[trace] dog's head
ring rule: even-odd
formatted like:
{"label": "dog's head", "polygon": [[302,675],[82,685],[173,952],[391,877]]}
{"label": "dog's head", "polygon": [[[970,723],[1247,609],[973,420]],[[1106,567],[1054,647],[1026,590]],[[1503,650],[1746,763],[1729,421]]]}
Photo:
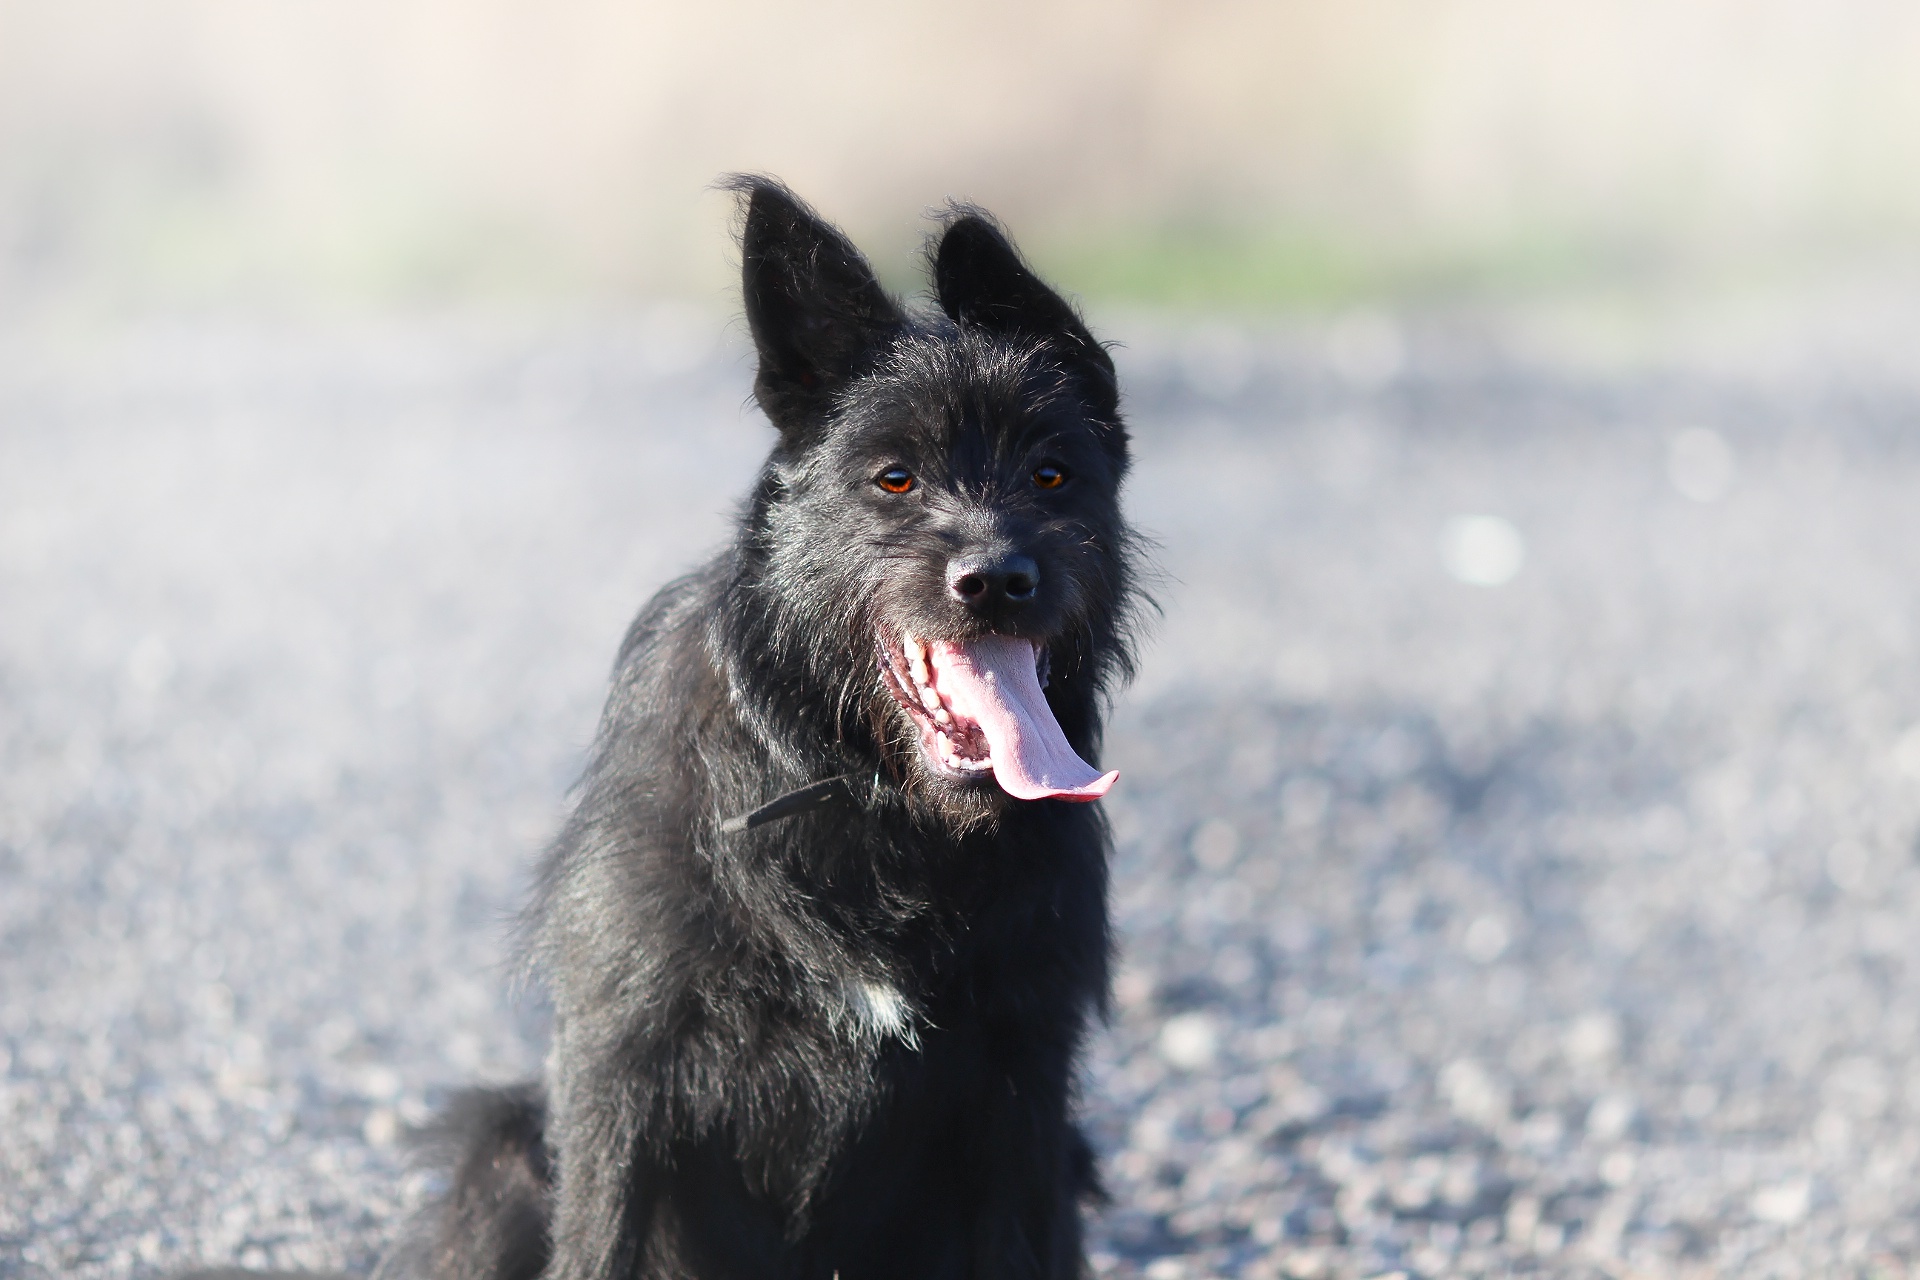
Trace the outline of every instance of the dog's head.
{"label": "dog's head", "polygon": [[954,208],[927,253],[939,311],[911,315],[889,297],[852,243],[775,182],[742,178],[744,305],[759,359],[754,394],[780,435],[748,515],[742,557],[769,669],[805,674],[811,688],[787,687],[780,695],[828,703],[822,722],[844,747],[863,740],[898,780],[957,816],[991,813],[1012,799],[1098,799],[1113,780],[1084,762],[1097,746],[1099,700],[1105,685],[1128,666],[1123,624],[1130,606],[1129,537],[1117,500],[1129,455],[1111,359],[1068,304],[1034,275],[990,217],[972,208]]}

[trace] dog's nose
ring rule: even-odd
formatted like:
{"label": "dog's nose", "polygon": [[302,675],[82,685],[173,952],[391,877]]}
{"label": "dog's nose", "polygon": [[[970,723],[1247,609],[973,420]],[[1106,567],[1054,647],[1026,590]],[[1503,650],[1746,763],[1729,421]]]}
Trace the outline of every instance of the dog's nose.
{"label": "dog's nose", "polygon": [[1031,557],[1019,553],[987,559],[960,559],[950,562],[948,577],[949,589],[955,598],[973,608],[989,608],[1005,604],[1022,604],[1032,599],[1039,587],[1039,567]]}

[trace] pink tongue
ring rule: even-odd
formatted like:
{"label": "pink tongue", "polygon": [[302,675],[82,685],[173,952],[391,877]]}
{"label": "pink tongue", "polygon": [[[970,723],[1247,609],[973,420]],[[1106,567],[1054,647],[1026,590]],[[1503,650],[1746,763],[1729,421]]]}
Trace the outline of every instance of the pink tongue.
{"label": "pink tongue", "polygon": [[964,644],[934,641],[928,648],[935,684],[957,715],[978,723],[987,740],[996,781],[1005,791],[1019,799],[1059,798],[1088,803],[1104,796],[1118,776],[1116,772],[1101,773],[1076,755],[1049,708],[1037,679],[1035,647],[1025,640],[990,635]]}

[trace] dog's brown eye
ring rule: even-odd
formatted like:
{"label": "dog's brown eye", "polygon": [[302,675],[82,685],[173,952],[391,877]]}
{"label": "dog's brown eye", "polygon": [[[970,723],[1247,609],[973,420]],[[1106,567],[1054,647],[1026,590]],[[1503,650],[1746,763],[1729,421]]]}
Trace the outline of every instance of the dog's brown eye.
{"label": "dog's brown eye", "polygon": [[1050,464],[1043,464],[1032,473],[1032,480],[1038,488],[1050,490],[1059,488],[1067,478],[1065,471],[1060,467]]}
{"label": "dog's brown eye", "polygon": [[912,473],[903,468],[895,467],[884,472],[876,478],[876,483],[884,490],[890,493],[901,494],[910,491],[914,486],[915,480]]}

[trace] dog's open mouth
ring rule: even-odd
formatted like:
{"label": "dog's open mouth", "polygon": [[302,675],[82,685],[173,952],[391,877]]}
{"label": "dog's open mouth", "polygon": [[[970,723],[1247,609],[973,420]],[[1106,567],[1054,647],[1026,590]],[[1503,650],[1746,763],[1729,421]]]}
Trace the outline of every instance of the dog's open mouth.
{"label": "dog's open mouth", "polygon": [[991,776],[1004,791],[1019,799],[1057,798],[1085,802],[1102,798],[1117,777],[1117,772],[1102,773],[1081,759],[1066,739],[1042,692],[1039,673],[1044,657],[1029,640],[991,635],[963,642],[924,641],[904,632],[896,645],[880,639],[880,666],[886,687],[918,728],[923,759],[934,774],[956,780]]}

